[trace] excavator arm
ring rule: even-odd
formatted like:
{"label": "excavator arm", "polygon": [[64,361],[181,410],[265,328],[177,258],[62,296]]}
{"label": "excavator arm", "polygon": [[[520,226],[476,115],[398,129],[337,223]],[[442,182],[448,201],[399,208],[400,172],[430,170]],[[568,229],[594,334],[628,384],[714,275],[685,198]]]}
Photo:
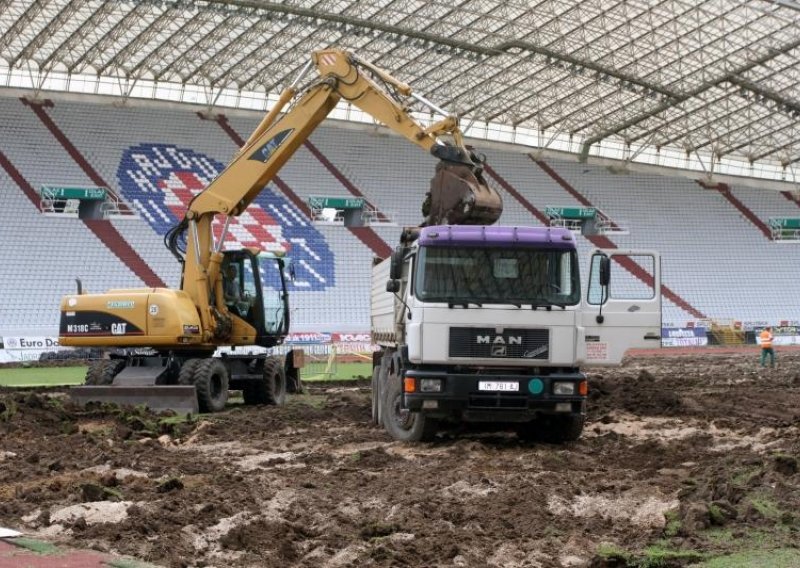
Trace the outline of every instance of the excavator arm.
{"label": "excavator arm", "polygon": [[[204,330],[213,329],[214,310],[226,311],[218,295],[211,294],[219,285],[219,276],[222,259],[221,246],[225,238],[224,230],[215,247],[211,227],[215,215],[237,216],[241,214],[343,98],[377,120],[440,159],[423,207],[424,225],[443,224],[493,224],[503,211],[500,195],[486,184],[482,176],[483,163],[465,147],[457,119],[413,92],[411,88],[377,67],[345,51],[329,49],[315,52],[296,80],[284,90],[276,104],[263,119],[225,170],[194,198],[180,227],[188,232],[183,288],[199,306]],[[414,99],[446,117],[427,128],[415,120],[404,100]],[[314,65],[320,76],[299,94],[298,87]],[[212,296],[217,296],[216,305],[212,305]]]}
{"label": "excavator arm", "polygon": [[[458,198],[462,211],[449,211],[443,206],[435,207],[426,215],[425,224],[438,224],[449,220],[458,224],[491,224],[501,215],[502,205],[498,194],[486,185],[482,178],[482,164],[464,145],[457,119],[413,92],[409,86],[371,64],[345,51],[330,49],[314,52],[309,63],[295,82],[284,90],[275,106],[264,118],[226,169],[191,203],[187,217],[193,219],[205,214],[222,213],[235,216],[242,213],[268,182],[272,180],[285,163],[328,115],[340,100],[344,99],[422,148],[430,151],[444,162],[464,167],[473,179],[466,172],[462,178],[471,183]],[[414,99],[447,116],[427,129],[413,118],[409,110],[400,100],[400,96]],[[297,86],[314,64],[321,76],[297,98]],[[439,185],[434,177],[431,189],[432,202],[439,202]],[[388,87],[384,89],[364,71],[374,75]],[[450,137],[453,144],[447,145],[440,142],[443,137]],[[454,192],[455,188],[442,188],[443,192]],[[291,104],[281,118],[277,117]],[[455,200],[442,198],[443,203]]]}

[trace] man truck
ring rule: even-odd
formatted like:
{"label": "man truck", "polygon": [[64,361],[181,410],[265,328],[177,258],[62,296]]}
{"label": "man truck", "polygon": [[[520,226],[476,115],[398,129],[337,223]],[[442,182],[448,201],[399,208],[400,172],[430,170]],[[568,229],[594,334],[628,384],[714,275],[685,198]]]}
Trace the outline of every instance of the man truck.
{"label": "man truck", "polygon": [[[429,441],[443,422],[477,422],[494,426],[513,426],[521,438],[560,442],[578,439],[584,427],[588,386],[582,365],[618,365],[628,348],[661,346],[660,260],[657,253],[650,251],[597,250],[591,253],[588,284],[581,284],[575,236],[566,228],[538,227],[436,225],[405,230],[392,257],[375,262],[372,273],[371,334],[379,349],[373,356],[372,415],[398,441]],[[642,283],[621,267],[634,262],[647,268],[653,279]]]}

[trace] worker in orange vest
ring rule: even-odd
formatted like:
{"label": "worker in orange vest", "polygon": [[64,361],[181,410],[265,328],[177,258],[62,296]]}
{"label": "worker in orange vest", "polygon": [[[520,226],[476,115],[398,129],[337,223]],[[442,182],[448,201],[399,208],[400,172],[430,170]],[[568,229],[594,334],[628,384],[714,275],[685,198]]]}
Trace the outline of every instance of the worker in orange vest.
{"label": "worker in orange vest", "polygon": [[760,333],[761,357],[760,361],[761,367],[765,367],[767,355],[770,355],[770,367],[775,367],[775,356],[772,344],[774,338],[771,327],[767,327]]}

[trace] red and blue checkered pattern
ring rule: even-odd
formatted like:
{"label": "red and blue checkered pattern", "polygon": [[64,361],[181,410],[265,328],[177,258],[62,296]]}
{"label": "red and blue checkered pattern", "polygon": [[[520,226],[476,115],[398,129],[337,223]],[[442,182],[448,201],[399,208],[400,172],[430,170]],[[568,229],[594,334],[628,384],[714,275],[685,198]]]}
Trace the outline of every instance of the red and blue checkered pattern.
{"label": "red and blue checkered pattern", "polygon": [[[224,169],[224,165],[207,156],[189,149],[158,143],[144,143],[124,151],[117,173],[117,178],[123,195],[159,235],[163,235],[183,217],[191,199],[204,188]],[[252,246],[265,251],[285,251],[293,260],[296,277],[289,287],[295,291],[327,289],[335,285],[334,255],[324,238],[300,211],[268,185],[241,216],[231,219],[225,243],[226,250]],[[218,239],[222,232],[224,217],[220,215],[213,223],[214,236]],[[265,282],[266,287],[278,288],[276,280]]]}

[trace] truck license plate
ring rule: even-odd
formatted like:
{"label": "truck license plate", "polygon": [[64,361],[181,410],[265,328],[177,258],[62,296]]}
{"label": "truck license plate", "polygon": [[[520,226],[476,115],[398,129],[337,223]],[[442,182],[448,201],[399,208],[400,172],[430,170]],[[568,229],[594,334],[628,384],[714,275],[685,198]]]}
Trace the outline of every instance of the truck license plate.
{"label": "truck license plate", "polygon": [[491,381],[479,381],[478,387],[480,391],[519,391],[519,382]]}

